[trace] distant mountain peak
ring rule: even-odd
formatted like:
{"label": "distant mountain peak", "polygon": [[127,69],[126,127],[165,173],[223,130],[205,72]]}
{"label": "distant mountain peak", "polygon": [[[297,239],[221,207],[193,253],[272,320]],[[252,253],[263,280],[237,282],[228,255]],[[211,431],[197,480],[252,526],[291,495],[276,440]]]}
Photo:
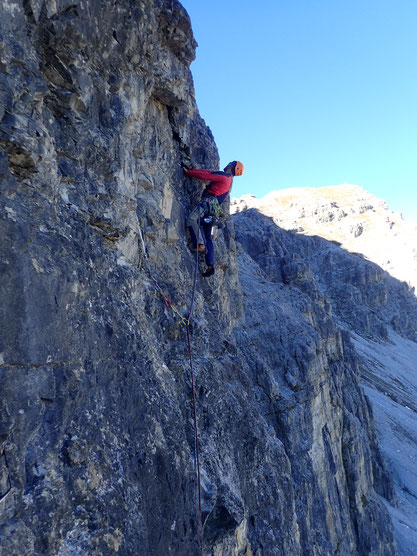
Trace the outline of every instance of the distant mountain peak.
{"label": "distant mountain peak", "polygon": [[253,208],[272,218],[277,225],[287,230],[293,230],[306,235],[317,235],[326,239],[339,242],[343,248],[351,252],[361,253],[395,277],[406,282],[417,290],[417,223],[403,220],[402,213],[389,210],[386,201],[373,195],[360,186],[351,183],[317,188],[308,187],[285,189],[268,193],[264,198],[259,199],[252,195],[245,195],[239,199],[232,199],[231,209],[234,213]]}

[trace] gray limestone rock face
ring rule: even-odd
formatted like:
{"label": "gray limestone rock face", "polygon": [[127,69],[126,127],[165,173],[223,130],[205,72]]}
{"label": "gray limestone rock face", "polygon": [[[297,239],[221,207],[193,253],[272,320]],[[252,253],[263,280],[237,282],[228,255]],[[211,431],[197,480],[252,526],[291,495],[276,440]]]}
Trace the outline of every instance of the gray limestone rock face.
{"label": "gray limestone rock face", "polygon": [[[316,553],[317,543],[324,546],[324,554],[389,554],[396,552],[390,540],[393,530],[386,515],[380,523],[379,518],[385,512],[381,499],[390,500],[395,506],[395,497],[391,481],[375,435],[372,411],[359,385],[359,358],[354,349],[348,333],[338,325],[339,320],[332,306],[333,298],[323,293],[310,259],[311,244],[309,240],[276,227],[269,218],[252,209],[235,215],[236,238],[242,250],[239,256],[240,275],[245,301],[244,318],[236,334],[247,364],[247,372],[252,373],[259,399],[265,405],[264,414],[284,446],[291,465],[291,483],[297,487],[294,498],[301,543],[301,553]],[[310,515],[315,514],[315,529],[311,528]]]}
{"label": "gray limestone rock face", "polygon": [[[411,469],[415,454],[412,440],[415,435],[415,405],[413,401],[417,321],[417,301],[412,287],[392,276],[374,263],[357,253],[350,253],[337,243],[318,236],[305,235],[304,230],[287,231],[275,224],[279,216],[279,205],[268,205],[267,213],[274,214],[273,219],[263,213],[265,207],[253,208],[254,200],[249,198],[235,215],[236,238],[242,247],[240,258],[241,275],[248,302],[252,295],[254,279],[250,275],[245,289],[245,278],[249,272],[263,277],[271,290],[279,294],[279,304],[284,305],[286,286],[292,287],[299,296],[319,301],[331,321],[344,332],[343,359],[349,358],[357,380],[359,376],[372,403],[365,402],[371,415],[375,412],[377,435],[369,428],[369,442],[373,455],[373,482],[376,492],[382,497],[394,521],[399,554],[406,556],[414,554],[417,541],[413,518],[416,514],[414,473]],[[266,311],[268,323],[273,322],[275,331],[277,318],[272,319],[270,305],[259,310],[259,300],[264,297],[259,293],[251,311],[245,310],[246,321],[250,315],[261,323],[260,312]],[[359,435],[358,431],[347,435],[349,449],[345,451],[345,461],[360,451],[356,443]],[[346,407],[357,404],[359,396],[346,386],[342,389]],[[292,389],[297,385],[292,372],[287,383]],[[388,473],[393,473],[395,492],[387,474],[386,458],[388,462]],[[369,416],[363,412],[358,421],[369,422]],[[377,446],[377,436],[382,443],[384,458]],[[311,319],[313,328],[317,330],[320,320]],[[356,428],[357,423],[349,417],[348,422]],[[309,222],[306,218],[302,224],[309,230]],[[258,339],[255,343],[257,350],[261,350]],[[321,326],[320,338],[326,336]],[[307,334],[295,335],[305,339]],[[266,344],[261,351],[268,350]]]}
{"label": "gray limestone rock face", "polygon": [[[203,530],[198,507],[191,383],[185,325],[191,305],[195,257],[187,247],[185,219],[203,186],[184,177],[179,164],[218,169],[219,159],[213,136],[197,111],[190,68],[196,45],[187,13],[176,0],[100,1],[2,0],[0,24],[0,148],[1,209],[0,298],[0,549],[9,556],[89,554],[198,555],[202,534],[205,555],[396,554],[391,523],[380,497],[395,503],[392,485],[376,440],[371,411],[358,384],[357,358],[336,309],[322,291],[310,259],[300,254],[292,233],[268,232],[273,224],[243,216],[237,223],[238,247],[230,218],[216,240],[216,274],[207,280],[198,279],[190,328],[199,432]],[[377,313],[387,294],[382,288],[368,301]],[[372,271],[358,287],[361,296],[378,271]],[[371,315],[362,315],[364,330]]]}

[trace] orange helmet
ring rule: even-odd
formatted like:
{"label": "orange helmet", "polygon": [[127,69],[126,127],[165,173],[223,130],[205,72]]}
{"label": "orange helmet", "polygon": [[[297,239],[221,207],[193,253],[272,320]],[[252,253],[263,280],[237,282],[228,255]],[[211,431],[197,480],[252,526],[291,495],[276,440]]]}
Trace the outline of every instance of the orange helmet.
{"label": "orange helmet", "polygon": [[244,168],[243,164],[242,163],[238,161],[234,161],[234,176],[240,176],[243,174]]}

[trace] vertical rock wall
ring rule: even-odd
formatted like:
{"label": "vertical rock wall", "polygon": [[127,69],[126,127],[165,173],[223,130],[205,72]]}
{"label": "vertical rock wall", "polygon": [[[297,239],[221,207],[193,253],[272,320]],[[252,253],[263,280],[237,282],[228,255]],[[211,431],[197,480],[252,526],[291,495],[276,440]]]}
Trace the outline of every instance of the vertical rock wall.
{"label": "vertical rock wall", "polygon": [[395,502],[395,495],[375,435],[372,411],[359,386],[359,360],[346,330],[337,325],[337,316],[333,316],[332,299],[324,294],[313,271],[320,249],[313,250],[309,239],[281,229],[269,218],[254,209],[235,215],[236,238],[241,247],[239,257],[240,275],[245,301],[244,317],[235,333],[244,357],[264,419],[282,443],[289,461],[290,477],[300,538],[301,554],[387,554],[397,553],[392,539],[392,529],[381,498]]}
{"label": "vertical rock wall", "polygon": [[[0,24],[0,171],[2,202],[1,218],[0,457],[0,546],[4,554],[199,554],[199,524],[189,372],[184,326],[165,306],[152,278],[185,316],[189,307],[195,258],[187,250],[184,221],[199,186],[182,176],[180,161],[210,168],[219,165],[213,137],[197,112],[189,68],[196,46],[187,14],[176,0],[97,1],[93,0],[2,0]],[[272,292],[261,269],[248,258],[239,277],[233,224],[229,222],[216,241],[217,273],[211,280],[199,281],[191,330],[200,428],[205,551],[209,554],[394,554],[395,548],[387,515],[373,487],[386,497],[393,496],[375,440],[369,408],[357,385],[355,357],[333,321],[326,304],[310,279],[311,297],[284,286]]]}
{"label": "vertical rock wall", "polygon": [[191,201],[180,167],[181,159],[210,167],[219,161],[211,134],[197,113],[189,67],[196,46],[187,14],[178,2],[10,1],[1,3],[1,127],[2,237],[1,282],[2,316],[1,355],[2,547],[7,554],[38,553],[135,553],[135,546],[143,545],[143,553],[193,553],[198,545],[191,425],[187,421],[188,402],[187,377],[181,377],[181,386],[164,363],[167,351],[176,343],[181,345],[180,361],[184,360],[182,326],[173,321],[150,280],[152,275],[183,311],[187,308],[193,262],[185,247],[184,218]]}

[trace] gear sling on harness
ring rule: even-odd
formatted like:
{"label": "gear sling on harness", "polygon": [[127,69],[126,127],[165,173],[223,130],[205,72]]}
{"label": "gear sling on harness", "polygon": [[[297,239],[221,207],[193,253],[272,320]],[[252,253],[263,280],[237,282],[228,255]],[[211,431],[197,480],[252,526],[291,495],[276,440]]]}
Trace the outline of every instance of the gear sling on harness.
{"label": "gear sling on harness", "polygon": [[219,218],[223,216],[224,214],[221,208],[217,198],[213,196],[204,196],[200,204],[204,212],[202,218],[203,222],[207,223],[215,224]]}

